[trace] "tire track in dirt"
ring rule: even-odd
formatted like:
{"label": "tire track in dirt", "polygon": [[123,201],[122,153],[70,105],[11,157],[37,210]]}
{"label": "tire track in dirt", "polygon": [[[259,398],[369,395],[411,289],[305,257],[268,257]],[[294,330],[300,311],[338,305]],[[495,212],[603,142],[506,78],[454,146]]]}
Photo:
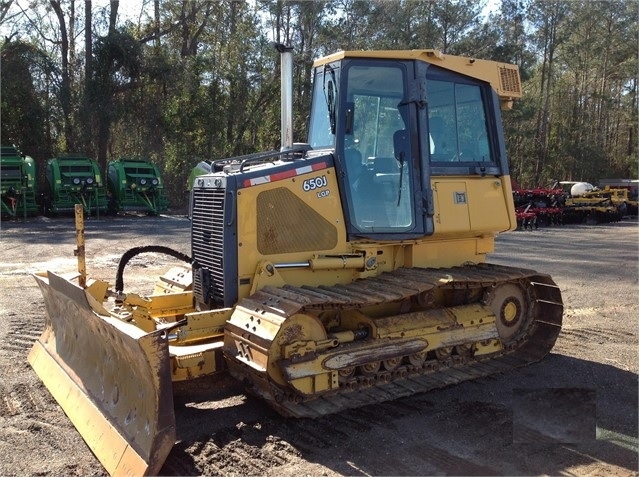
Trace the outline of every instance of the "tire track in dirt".
{"label": "tire track in dirt", "polygon": [[405,417],[414,412],[414,405],[407,403],[386,403],[383,410],[369,408],[362,408],[317,419],[288,419],[275,415],[252,422],[241,422],[235,426],[218,429],[211,437],[202,435],[189,442],[178,443],[171,453],[162,470],[162,475],[238,475],[277,475],[277,469],[300,462],[304,457],[335,448],[338,442],[359,442],[360,438],[373,430],[376,425],[384,425],[388,429],[388,416]]}
{"label": "tire track in dirt", "polygon": [[0,388],[0,414],[6,417],[12,417],[25,414],[33,414],[48,410],[55,409],[56,405],[54,401],[43,387],[32,387],[25,383],[12,384],[11,388],[4,385]]}
{"label": "tire track in dirt", "polygon": [[612,341],[627,340],[630,342],[635,336],[631,333],[608,329],[604,330],[592,327],[586,327],[577,329],[573,329],[564,327],[561,332],[560,336],[565,339],[576,342],[591,341],[597,342],[599,344],[603,344],[604,341]]}
{"label": "tire track in dirt", "polygon": [[45,310],[43,305],[38,304],[35,315],[42,318],[26,320],[21,314],[13,312],[8,313],[8,328],[6,336],[0,345],[0,352],[5,352],[9,354],[15,355],[15,352],[24,353],[25,358],[34,343],[40,336],[44,328],[44,318]]}
{"label": "tire track in dirt", "polygon": [[299,460],[302,456],[297,449],[287,442],[275,436],[271,435],[262,423],[240,423],[236,427],[219,430],[206,440],[198,440],[189,444],[179,444],[174,448],[162,469],[161,475],[265,475],[278,468]]}
{"label": "tire track in dirt", "polygon": [[[234,426],[227,426],[207,436],[202,429],[201,434],[186,439],[175,446],[162,469],[162,475],[264,475],[278,475],[278,469],[290,468],[310,456],[332,451],[342,447],[356,448],[372,433],[379,433],[381,428],[397,433],[398,422],[424,410],[414,399],[405,399],[351,410],[316,419],[287,419],[274,414],[254,421],[242,421]],[[424,402],[425,408],[432,405],[428,402]],[[399,463],[394,463],[395,469]]]}

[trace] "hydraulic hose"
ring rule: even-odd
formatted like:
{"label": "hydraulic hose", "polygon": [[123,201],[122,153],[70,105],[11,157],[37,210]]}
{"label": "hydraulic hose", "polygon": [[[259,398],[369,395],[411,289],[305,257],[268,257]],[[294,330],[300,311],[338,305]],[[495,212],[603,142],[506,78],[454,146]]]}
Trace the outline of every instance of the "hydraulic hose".
{"label": "hydraulic hose", "polygon": [[130,249],[122,255],[118,266],[115,284],[115,289],[117,293],[121,293],[124,288],[123,275],[125,267],[132,258],[140,254],[147,253],[159,253],[170,256],[182,261],[190,264],[193,260],[189,256],[173,249],[163,246],[149,245],[147,246],[135,247]]}

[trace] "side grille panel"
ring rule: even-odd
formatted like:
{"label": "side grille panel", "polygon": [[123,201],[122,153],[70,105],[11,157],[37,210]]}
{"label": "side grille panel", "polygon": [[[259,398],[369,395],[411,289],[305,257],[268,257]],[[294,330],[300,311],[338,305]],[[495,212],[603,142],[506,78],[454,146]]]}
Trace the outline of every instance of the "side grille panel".
{"label": "side grille panel", "polygon": [[500,84],[501,88],[504,93],[510,93],[513,97],[520,98],[522,95],[522,91],[518,69],[510,65],[499,66]]}

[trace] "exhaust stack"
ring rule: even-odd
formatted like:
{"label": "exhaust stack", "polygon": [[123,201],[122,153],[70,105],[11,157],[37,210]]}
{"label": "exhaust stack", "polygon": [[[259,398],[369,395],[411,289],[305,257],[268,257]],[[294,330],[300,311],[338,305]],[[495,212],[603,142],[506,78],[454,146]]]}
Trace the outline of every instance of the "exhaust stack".
{"label": "exhaust stack", "polygon": [[273,46],[280,52],[281,58],[281,151],[286,151],[293,148],[293,47],[278,43]]}

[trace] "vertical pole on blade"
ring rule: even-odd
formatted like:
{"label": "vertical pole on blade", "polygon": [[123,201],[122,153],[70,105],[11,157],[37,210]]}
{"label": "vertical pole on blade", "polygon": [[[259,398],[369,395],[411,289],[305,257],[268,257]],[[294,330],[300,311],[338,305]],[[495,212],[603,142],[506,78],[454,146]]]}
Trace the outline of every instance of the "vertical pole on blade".
{"label": "vertical pole on blade", "polygon": [[75,216],[76,238],[76,245],[77,247],[74,253],[78,260],[79,284],[82,288],[86,288],[86,274],[85,251],[84,228],[84,210],[82,204],[75,204]]}

